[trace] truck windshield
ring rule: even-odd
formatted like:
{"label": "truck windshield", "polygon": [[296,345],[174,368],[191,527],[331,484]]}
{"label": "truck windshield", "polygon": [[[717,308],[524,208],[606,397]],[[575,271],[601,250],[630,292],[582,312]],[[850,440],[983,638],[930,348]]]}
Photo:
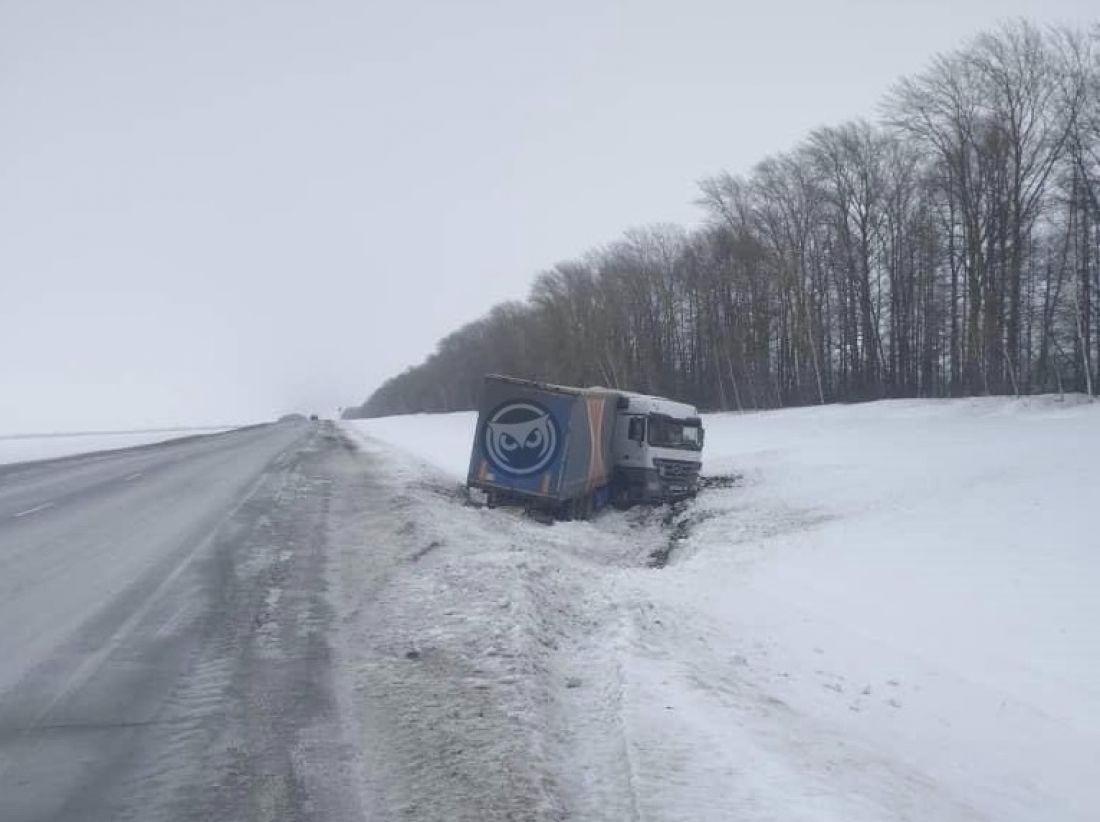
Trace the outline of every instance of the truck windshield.
{"label": "truck windshield", "polygon": [[649,421],[648,430],[648,443],[653,446],[690,450],[702,450],[703,431],[698,422],[687,423],[683,421],[659,416],[652,416]]}

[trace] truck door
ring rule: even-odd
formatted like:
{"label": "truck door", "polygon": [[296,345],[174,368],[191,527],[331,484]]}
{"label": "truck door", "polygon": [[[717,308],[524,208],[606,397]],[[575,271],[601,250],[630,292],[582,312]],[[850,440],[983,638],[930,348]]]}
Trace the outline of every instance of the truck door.
{"label": "truck door", "polygon": [[621,468],[646,468],[646,451],[645,447],[647,418],[643,415],[629,414],[620,414],[617,419],[614,443],[614,451],[616,467]]}

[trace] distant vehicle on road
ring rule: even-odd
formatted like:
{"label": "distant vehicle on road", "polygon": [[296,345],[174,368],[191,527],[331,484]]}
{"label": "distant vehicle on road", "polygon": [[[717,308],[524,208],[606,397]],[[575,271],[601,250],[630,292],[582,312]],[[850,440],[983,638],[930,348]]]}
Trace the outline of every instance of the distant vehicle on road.
{"label": "distant vehicle on road", "polygon": [[309,420],[315,422],[319,420],[319,418],[317,414],[310,414],[309,416]]}
{"label": "distant vehicle on road", "polygon": [[609,502],[623,508],[635,503],[659,503],[693,496],[697,492],[703,442],[703,428],[696,407],[672,400],[601,387],[583,388],[554,385],[489,374],[485,379],[466,484],[486,494],[489,505],[516,503],[563,518],[586,518]]}

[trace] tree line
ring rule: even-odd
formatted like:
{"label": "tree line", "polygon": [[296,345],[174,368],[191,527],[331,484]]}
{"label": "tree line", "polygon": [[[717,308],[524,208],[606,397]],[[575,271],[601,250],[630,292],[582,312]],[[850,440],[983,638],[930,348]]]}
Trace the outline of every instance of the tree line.
{"label": "tree line", "polygon": [[482,376],[491,372],[574,385],[607,385],[680,398],[707,409],[743,409],[894,397],[935,397],[1096,390],[1100,366],[1100,25],[1088,32],[1015,21],[934,59],[922,73],[898,82],[882,103],[879,117],[816,130],[792,150],[766,158],[747,175],[719,174],[700,182],[699,203],[707,218],[696,230],[661,225],[628,231],[620,240],[538,275],[527,301],[498,304],[483,317],[444,337],[428,360],[386,381],[352,416],[476,408]]}

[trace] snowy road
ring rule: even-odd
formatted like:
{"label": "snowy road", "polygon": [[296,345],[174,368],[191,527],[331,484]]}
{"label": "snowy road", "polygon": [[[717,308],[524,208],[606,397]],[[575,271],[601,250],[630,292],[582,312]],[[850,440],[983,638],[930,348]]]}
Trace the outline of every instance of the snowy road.
{"label": "snowy road", "polygon": [[332,690],[327,638],[330,616],[324,598],[324,554],[331,465],[348,456],[329,427],[283,423],[127,451],[0,468],[0,820],[319,818],[355,817],[354,791],[347,789]]}

